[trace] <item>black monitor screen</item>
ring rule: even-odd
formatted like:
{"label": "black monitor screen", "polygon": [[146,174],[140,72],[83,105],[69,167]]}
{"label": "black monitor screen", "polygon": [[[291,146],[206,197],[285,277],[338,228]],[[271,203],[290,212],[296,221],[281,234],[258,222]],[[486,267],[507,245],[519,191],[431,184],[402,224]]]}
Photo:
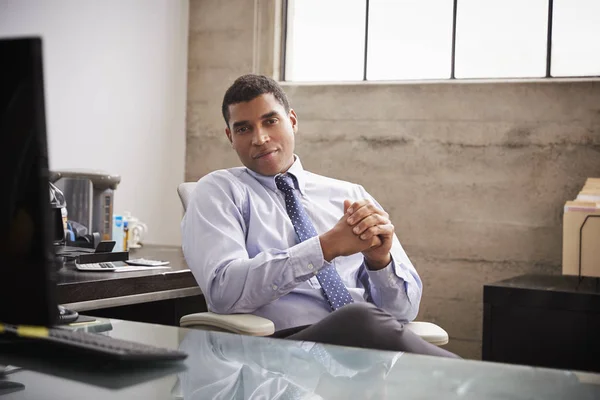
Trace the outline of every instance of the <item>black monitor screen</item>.
{"label": "black monitor screen", "polygon": [[50,207],[42,62],[42,43],[40,38],[17,38],[11,39],[0,39],[0,234],[0,322],[13,324],[50,325],[55,322],[57,311],[51,238]]}

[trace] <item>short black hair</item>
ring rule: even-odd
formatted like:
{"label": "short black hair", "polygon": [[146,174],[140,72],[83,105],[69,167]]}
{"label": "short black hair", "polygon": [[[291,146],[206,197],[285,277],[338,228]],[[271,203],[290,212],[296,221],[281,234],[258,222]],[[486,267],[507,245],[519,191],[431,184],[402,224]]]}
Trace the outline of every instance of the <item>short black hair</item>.
{"label": "short black hair", "polygon": [[227,90],[224,96],[222,107],[222,113],[228,128],[230,115],[229,110],[229,105],[250,101],[264,94],[271,93],[275,98],[284,108],[287,114],[290,110],[290,105],[287,96],[279,84],[273,79],[263,75],[247,74],[237,78],[231,86]]}

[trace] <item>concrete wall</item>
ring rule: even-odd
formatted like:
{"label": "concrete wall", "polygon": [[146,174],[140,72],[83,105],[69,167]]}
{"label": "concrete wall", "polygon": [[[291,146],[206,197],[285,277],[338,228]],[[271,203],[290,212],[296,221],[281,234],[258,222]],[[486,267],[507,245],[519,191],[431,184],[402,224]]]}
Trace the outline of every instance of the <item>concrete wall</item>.
{"label": "concrete wall", "polygon": [[238,0],[224,3],[218,0],[191,0],[190,7],[188,62],[187,135],[186,148],[186,180],[195,180],[214,169],[236,164],[237,160],[236,154],[232,151],[225,137],[220,108],[224,92],[234,79],[253,70],[254,1]]}
{"label": "concrete wall", "polygon": [[315,172],[363,184],[389,212],[400,239],[424,281],[424,294],[418,319],[436,322],[449,332],[451,341],[447,348],[467,357],[480,358],[482,330],[482,284],[529,272],[560,273],[562,233],[562,206],[565,200],[574,198],[588,176],[600,176],[600,82],[545,82],[466,83],[462,82],[416,84],[299,86],[287,84],[286,89],[298,114],[300,129],[296,148],[307,168]]}
{"label": "concrete wall", "polygon": [[186,165],[186,180],[194,180],[215,169],[239,164],[237,156],[225,138],[225,127],[221,113],[221,105],[224,93],[231,83],[242,74],[259,71],[273,76],[278,60],[274,56],[274,50],[279,44],[274,31],[278,28],[275,22],[280,0],[229,0],[225,2],[218,0],[191,0],[189,30]]}
{"label": "concrete wall", "polygon": [[[482,284],[529,272],[560,273],[562,203],[575,196],[587,176],[600,176],[600,81],[507,82],[456,82],[388,84],[284,85],[299,116],[299,131],[296,150],[307,169],[317,173],[362,184],[390,213],[400,239],[424,281],[424,294],[418,319],[436,322],[446,329],[451,337],[448,349],[468,358],[480,358],[482,330]],[[225,137],[220,107],[224,91],[239,74],[250,72],[262,72],[253,52],[257,29],[251,18],[242,18],[256,11],[254,1],[238,0],[221,4],[215,0],[192,0],[190,6],[190,28],[186,179],[195,180],[212,170],[240,165]]]}

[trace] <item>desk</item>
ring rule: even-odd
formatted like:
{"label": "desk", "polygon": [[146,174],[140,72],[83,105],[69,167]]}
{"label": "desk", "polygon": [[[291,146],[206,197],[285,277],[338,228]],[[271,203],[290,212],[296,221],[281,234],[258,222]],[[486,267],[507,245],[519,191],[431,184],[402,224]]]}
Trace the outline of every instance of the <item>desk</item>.
{"label": "desk", "polygon": [[600,282],[594,278],[584,278],[581,282],[577,276],[550,275],[523,275],[494,283],[484,285],[484,293],[483,360],[532,365],[555,368],[565,368],[600,372]]}
{"label": "desk", "polygon": [[130,258],[144,258],[170,261],[170,269],[161,269],[131,272],[83,272],[76,270],[74,265],[67,265],[57,272],[57,302],[72,310],[104,317],[112,317],[143,322],[157,323],[178,326],[180,317],[190,313],[206,311],[205,301],[193,276],[186,264],[180,247],[158,246],[146,246],[140,249],[135,249],[130,252]]}
{"label": "desk", "polygon": [[[80,360],[69,361],[58,368],[48,368],[58,361],[30,360],[27,368],[10,374],[4,379],[24,384],[24,390],[10,394],[9,399],[232,399],[283,398],[340,399],[416,399],[429,398],[452,399],[520,398],[537,399],[574,399],[583,400],[600,398],[600,375],[562,370],[555,370],[469,360],[446,359],[402,353],[359,349],[277,339],[263,338],[112,320],[113,329],[107,333],[111,336],[171,348],[179,348],[189,354],[181,371],[175,373],[166,368],[162,375],[155,369],[147,380],[140,379],[141,369],[137,368],[116,371],[109,369],[81,373],[86,364]],[[0,355],[0,363],[16,364],[19,358]]]}

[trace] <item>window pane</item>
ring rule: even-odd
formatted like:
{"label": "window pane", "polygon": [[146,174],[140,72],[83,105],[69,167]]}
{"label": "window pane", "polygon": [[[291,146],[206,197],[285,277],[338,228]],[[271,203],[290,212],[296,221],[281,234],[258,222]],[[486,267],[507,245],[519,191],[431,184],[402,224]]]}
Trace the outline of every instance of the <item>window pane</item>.
{"label": "window pane", "polygon": [[367,80],[434,79],[450,79],[451,71],[452,32],[453,4],[452,0],[371,0],[369,12],[368,61]]}
{"label": "window pane", "polygon": [[600,17],[600,0],[554,0],[553,7],[551,76],[600,76]]}
{"label": "window pane", "polygon": [[364,55],[366,4],[366,0],[296,0],[288,2],[288,25],[286,55],[286,80],[295,81],[339,81],[362,80],[364,71]]}
{"label": "window pane", "polygon": [[457,11],[456,49],[455,62],[455,77],[460,78],[532,77],[541,77],[546,76],[548,0],[458,0]]}

